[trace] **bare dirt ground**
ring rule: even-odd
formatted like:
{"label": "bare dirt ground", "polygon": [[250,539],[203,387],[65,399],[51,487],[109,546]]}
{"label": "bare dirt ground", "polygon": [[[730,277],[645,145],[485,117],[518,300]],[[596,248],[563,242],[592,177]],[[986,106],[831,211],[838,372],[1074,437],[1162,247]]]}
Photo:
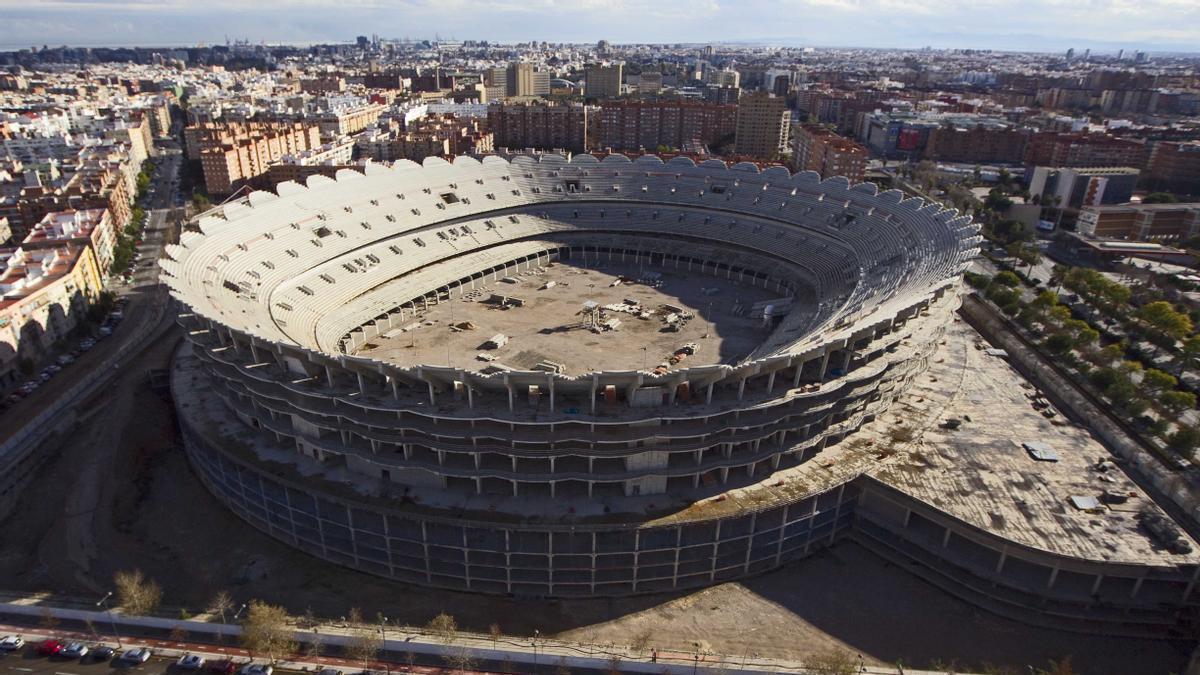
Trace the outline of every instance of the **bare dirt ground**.
{"label": "bare dirt ground", "polygon": [[37,475],[17,512],[0,526],[5,534],[0,553],[0,586],[12,590],[45,591],[94,598],[110,588],[113,572],[137,567],[164,586],[164,603],[200,612],[217,590],[228,589],[239,602],[256,597],[329,618],[345,616],[351,607],[361,607],[368,617],[380,611],[398,623],[422,624],[442,610],[455,616],[463,627],[484,631],[494,621],[510,634],[531,634],[534,629],[578,641],[627,644],[644,635],[658,648],[691,650],[693,643],[736,657],[745,654],[795,659],[840,644],[874,662],[981,669],[988,662],[1026,673],[1026,665],[1044,666],[1048,659],[1070,655],[1079,673],[1163,673],[1183,670],[1187,647],[1165,642],[1110,639],[1031,628],[978,611],[930,587],[902,569],[848,542],[769,575],[687,594],[587,601],[531,601],[477,596],[408,587],[347,570],[304,555],[261,534],[215,503],[192,473],[181,448],[170,403],[149,390],[148,369],[167,367],[175,338],[152,346],[87,408],[72,442],[54,450],[58,455]]}
{"label": "bare dirt ground", "polygon": [[[781,293],[697,273],[654,268],[658,285],[631,282],[650,273],[633,264],[609,263],[585,267],[571,262],[558,262],[508,279],[517,283],[490,281],[462,300],[457,295],[404,321],[403,326],[374,338],[358,353],[401,363],[451,364],[459,367],[480,369],[489,365],[475,356],[483,352],[509,368],[530,369],[539,361],[548,360],[563,364],[570,375],[599,370],[632,370],[659,365],[685,343],[695,342],[697,351],[680,366],[734,362],[751,352],[770,333],[750,310],[753,303],[779,298]],[[632,314],[600,309],[601,321],[619,319],[619,329],[596,334],[585,328],[587,316],[580,313],[586,300],[602,306],[622,303],[629,298],[654,315],[644,320]],[[666,330],[664,304],[671,304],[695,315],[678,332]],[[492,294],[519,297],[525,305],[504,308],[486,301]],[[500,349],[483,349],[481,344],[499,332],[511,338],[511,342]],[[470,323],[474,328],[456,333],[450,326]],[[611,285],[622,277],[627,282]]]}

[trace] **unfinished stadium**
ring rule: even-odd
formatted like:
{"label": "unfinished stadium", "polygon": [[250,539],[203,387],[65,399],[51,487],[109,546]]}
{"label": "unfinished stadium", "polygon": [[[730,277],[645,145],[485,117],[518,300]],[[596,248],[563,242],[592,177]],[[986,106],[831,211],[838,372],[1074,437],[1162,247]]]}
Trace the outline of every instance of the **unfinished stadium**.
{"label": "unfinished stadium", "polygon": [[748,164],[582,155],[425,161],[279,185],[278,194],[257,192],[200,217],[162,263],[191,346],[177,359],[173,388],[190,459],[210,491],[255,527],[312,554],[383,577],[451,589],[545,597],[624,595],[701,586],[767,571],[831,543],[851,526],[862,491],[862,466],[821,461],[824,454],[878,416],[926,370],[958,306],[958,280],[979,240],[971,219],[892,190]]}

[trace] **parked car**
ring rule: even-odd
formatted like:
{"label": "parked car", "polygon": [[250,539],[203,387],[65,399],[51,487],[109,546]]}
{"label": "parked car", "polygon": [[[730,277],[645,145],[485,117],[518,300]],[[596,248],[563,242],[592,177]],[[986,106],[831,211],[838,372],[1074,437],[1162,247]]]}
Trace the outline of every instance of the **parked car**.
{"label": "parked car", "polygon": [[240,675],[272,675],[273,671],[273,666],[266,664],[255,664],[251,663],[244,666],[240,671]]}
{"label": "parked car", "polygon": [[205,660],[202,656],[194,654],[186,654],[180,658],[176,664],[179,668],[187,670],[199,670],[204,666]]}
{"label": "parked car", "polygon": [[125,651],[121,657],[121,661],[133,664],[144,663],[150,659],[152,652],[149,648],[141,647]]}
{"label": "parked car", "polygon": [[89,651],[89,647],[82,643],[74,642],[69,644],[62,650],[61,655],[62,656],[70,658],[81,658],[87,655]]}
{"label": "parked car", "polygon": [[58,357],[57,363],[60,367],[70,365],[75,361],[75,357],[70,354],[65,354]]}
{"label": "parked car", "polygon": [[207,662],[207,671],[219,675],[235,675],[238,669],[236,664],[230,659],[220,659]]}
{"label": "parked car", "polygon": [[0,651],[10,652],[18,650],[26,643],[20,635],[9,635],[0,639]]}
{"label": "parked car", "polygon": [[113,648],[104,645],[96,644],[91,649],[91,654],[94,661],[105,661],[112,658],[115,652]]}
{"label": "parked car", "polygon": [[47,639],[38,644],[36,651],[37,655],[42,656],[54,656],[61,653],[65,646],[62,642],[54,639]]}

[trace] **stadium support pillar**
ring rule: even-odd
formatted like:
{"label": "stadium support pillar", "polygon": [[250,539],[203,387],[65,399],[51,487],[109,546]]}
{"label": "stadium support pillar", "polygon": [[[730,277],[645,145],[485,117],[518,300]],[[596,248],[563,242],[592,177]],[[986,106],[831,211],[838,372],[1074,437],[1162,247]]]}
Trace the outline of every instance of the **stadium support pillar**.
{"label": "stadium support pillar", "polygon": [[1097,594],[1102,583],[1105,578],[1103,574],[1098,574],[1094,583],[1091,590],[1091,595],[1095,595]]}
{"label": "stadium support pillar", "polygon": [[435,391],[433,383],[430,381],[427,382],[429,394],[430,401],[431,405],[436,405]]}
{"label": "stadium support pillar", "polygon": [[738,392],[737,397],[739,401],[743,399],[746,383],[746,378],[744,377],[739,381]]}
{"label": "stadium support pillar", "polygon": [[845,355],[841,369],[843,374],[848,373],[853,354],[853,350],[852,345],[848,343],[845,350],[846,351]]}
{"label": "stadium support pillar", "polygon": [[471,386],[469,381],[464,381],[464,388],[466,389],[468,400],[468,405],[469,409],[474,409],[473,398],[473,388]]}
{"label": "stadium support pillar", "polygon": [[1192,578],[1185,589],[1181,598],[1180,602],[1186,601],[1191,594],[1200,578],[1200,566],[1197,566],[1193,573]]}
{"label": "stadium support pillar", "polygon": [[360,394],[366,396],[366,384],[362,373],[356,373],[358,385],[360,390]]}
{"label": "stadium support pillar", "polygon": [[711,404],[712,402],[715,382],[710,382],[707,389],[706,396],[706,404]]}
{"label": "stadium support pillar", "polygon": [[768,377],[767,388],[768,393],[773,392],[774,384],[776,376],[777,371],[771,371]]}
{"label": "stadium support pillar", "polygon": [[824,381],[826,377],[826,373],[831,352],[832,351],[827,350],[824,354],[822,358],[819,370],[819,380]]}
{"label": "stadium support pillar", "polygon": [[799,388],[803,370],[805,362],[798,363],[794,367],[795,371],[793,377],[792,389]]}
{"label": "stadium support pillar", "polygon": [[326,377],[327,383],[330,388],[334,388],[334,377],[332,369],[328,366],[325,366]]}
{"label": "stadium support pillar", "polygon": [[506,388],[508,397],[508,404],[509,412],[512,412],[514,409],[514,394],[513,389],[511,383],[506,380],[505,383]]}
{"label": "stadium support pillar", "polygon": [[399,394],[398,381],[394,376],[389,378],[394,399],[398,401],[400,397]]}
{"label": "stadium support pillar", "polygon": [[549,392],[549,406],[550,412],[555,412],[555,385],[553,376],[549,375],[547,377],[547,384]]}
{"label": "stadium support pillar", "polygon": [[[947,527],[944,534],[942,544],[942,548],[948,547],[952,534],[951,528]],[[906,513],[906,527],[907,525],[907,520],[909,515],[911,515],[911,510]]]}
{"label": "stadium support pillar", "polygon": [[1049,589],[1053,588],[1057,578],[1059,571],[1058,565],[1055,565],[1051,570],[1050,574],[1047,581],[1046,588]]}
{"label": "stadium support pillar", "polygon": [[1130,598],[1133,599],[1137,596],[1144,581],[1145,577],[1140,575],[1135,581],[1133,588],[1131,591]]}
{"label": "stadium support pillar", "polygon": [[1006,550],[1002,550],[994,571],[997,575],[1001,573],[1005,562],[1006,562],[1007,554]]}

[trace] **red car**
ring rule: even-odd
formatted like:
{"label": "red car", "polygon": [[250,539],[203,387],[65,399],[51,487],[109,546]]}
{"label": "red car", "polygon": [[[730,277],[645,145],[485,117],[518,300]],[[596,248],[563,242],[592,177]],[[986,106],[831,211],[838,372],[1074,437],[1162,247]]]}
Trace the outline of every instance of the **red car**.
{"label": "red car", "polygon": [[206,665],[206,670],[217,675],[234,675],[237,670],[237,665],[230,659],[210,660]]}
{"label": "red car", "polygon": [[65,645],[60,641],[52,639],[48,639],[38,644],[35,652],[40,656],[51,656],[58,655],[64,649]]}

